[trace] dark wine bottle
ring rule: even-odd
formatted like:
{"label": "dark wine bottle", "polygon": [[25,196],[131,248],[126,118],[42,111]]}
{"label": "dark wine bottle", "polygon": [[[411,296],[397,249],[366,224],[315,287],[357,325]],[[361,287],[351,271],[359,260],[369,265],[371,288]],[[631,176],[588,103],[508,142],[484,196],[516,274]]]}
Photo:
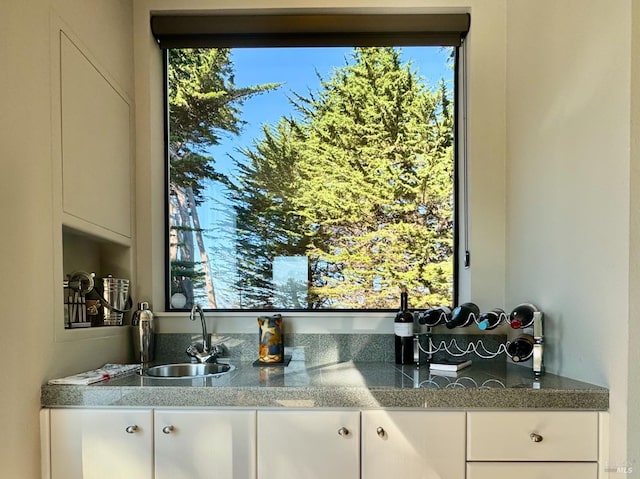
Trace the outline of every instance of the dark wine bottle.
{"label": "dark wine bottle", "polygon": [[511,358],[513,362],[521,362],[525,361],[531,357],[533,353],[534,343],[534,338],[530,335],[524,334],[519,336],[509,343],[507,349],[507,353]]}
{"label": "dark wine bottle", "polygon": [[479,307],[476,304],[469,302],[460,305],[453,310],[450,320],[446,324],[447,329],[452,329],[456,327],[465,327],[469,325],[479,317],[480,313]]}
{"label": "dark wine bottle", "polygon": [[504,310],[496,308],[491,311],[482,313],[480,316],[478,323],[478,328],[481,330],[490,330],[494,329],[499,326],[504,316],[506,316]]}
{"label": "dark wine bottle", "polygon": [[431,327],[444,323],[450,320],[451,314],[452,313],[450,308],[446,306],[439,306],[441,307],[427,309],[424,314],[419,317],[419,323]]}
{"label": "dark wine bottle", "polygon": [[413,347],[414,318],[413,314],[408,310],[408,294],[405,287],[402,286],[400,296],[400,309],[395,318],[394,324],[395,346],[395,360],[396,364],[410,364],[414,362],[414,345]]}
{"label": "dark wine bottle", "polygon": [[533,324],[534,318],[534,313],[538,312],[537,307],[532,304],[528,303],[524,303],[517,306],[513,310],[510,315],[510,324],[513,329],[521,329],[529,327]]}

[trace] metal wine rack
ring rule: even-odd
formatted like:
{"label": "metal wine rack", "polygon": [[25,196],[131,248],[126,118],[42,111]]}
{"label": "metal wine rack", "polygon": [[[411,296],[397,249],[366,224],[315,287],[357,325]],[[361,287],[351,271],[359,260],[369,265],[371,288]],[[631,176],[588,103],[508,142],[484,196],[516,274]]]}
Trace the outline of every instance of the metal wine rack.
{"label": "metal wine rack", "polygon": [[[425,354],[429,363],[435,353],[444,352],[453,357],[462,357],[472,353],[482,359],[492,359],[504,353],[508,355],[508,348],[511,342],[507,340],[503,343],[499,344],[496,350],[488,350],[481,340],[471,342],[465,347],[459,346],[455,338],[445,341],[435,342],[433,336],[433,326],[425,326],[426,330],[414,334],[414,360],[418,367],[420,363],[420,352]],[[544,373],[544,349],[543,316],[542,311],[535,311],[532,325],[521,329],[524,334],[530,334],[534,341],[531,359],[532,370],[536,378]],[[509,323],[509,317],[503,311],[500,315],[499,325],[503,323]],[[477,325],[480,319],[475,314],[471,313],[473,321]],[[426,345],[420,344],[424,342]]]}
{"label": "metal wine rack", "polygon": [[498,379],[490,378],[480,382],[469,376],[449,377],[442,375],[434,374],[416,384],[416,387],[426,387],[442,389],[451,389],[455,388],[462,389],[506,389],[506,384]]}

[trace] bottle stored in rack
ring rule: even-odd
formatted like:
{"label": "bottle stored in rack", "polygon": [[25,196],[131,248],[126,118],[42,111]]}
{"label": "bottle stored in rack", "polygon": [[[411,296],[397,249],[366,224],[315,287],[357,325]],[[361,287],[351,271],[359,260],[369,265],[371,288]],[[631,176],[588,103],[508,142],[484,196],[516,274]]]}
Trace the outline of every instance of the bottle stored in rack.
{"label": "bottle stored in rack", "polygon": [[480,330],[490,330],[494,329],[499,326],[501,322],[506,316],[505,311],[500,308],[496,308],[491,311],[482,313],[477,324]]}
{"label": "bottle stored in rack", "polygon": [[[414,331],[414,361],[419,364],[420,353],[424,353],[429,361],[438,353],[456,357],[461,357],[471,354],[483,359],[493,359],[504,353],[512,361],[517,363],[529,361],[535,378],[544,374],[544,358],[545,340],[543,330],[543,313],[530,303],[521,303],[513,311],[513,318],[521,321],[513,326],[523,326],[514,340],[500,340],[500,336],[495,334],[483,335],[482,339],[472,339],[463,335],[452,335],[450,339],[434,341],[434,331],[431,325],[440,324],[441,315],[435,314],[440,308],[435,308],[422,312],[415,312],[415,317],[418,322],[430,326],[426,328],[419,328]],[[481,315],[476,304],[468,302],[457,306],[445,323],[449,329],[467,326],[475,322],[480,330],[487,330],[496,328],[503,322],[511,324],[511,315],[500,308],[496,308]],[[499,342],[496,347],[489,342]],[[457,343],[461,338],[465,342],[461,344]],[[489,347],[485,346],[485,342],[489,343]]]}
{"label": "bottle stored in rack", "polygon": [[507,353],[511,358],[513,362],[522,362],[528,360],[532,356],[534,347],[534,338],[528,334],[524,334],[511,341],[507,347]]}
{"label": "bottle stored in rack", "polygon": [[523,303],[515,307],[511,313],[509,318],[510,324],[513,329],[520,329],[527,328],[533,325],[535,315],[538,311],[537,307],[532,304],[528,303]]}
{"label": "bottle stored in rack", "polygon": [[458,327],[464,327],[468,326],[478,318],[480,313],[479,307],[474,303],[468,302],[457,306],[453,311],[450,320],[446,324],[446,328],[451,329]]}
{"label": "bottle stored in rack", "polygon": [[428,309],[425,313],[420,316],[418,320],[420,324],[430,326],[428,327],[433,327],[439,324],[445,323],[450,320],[452,311],[449,307],[445,306],[440,307]]}

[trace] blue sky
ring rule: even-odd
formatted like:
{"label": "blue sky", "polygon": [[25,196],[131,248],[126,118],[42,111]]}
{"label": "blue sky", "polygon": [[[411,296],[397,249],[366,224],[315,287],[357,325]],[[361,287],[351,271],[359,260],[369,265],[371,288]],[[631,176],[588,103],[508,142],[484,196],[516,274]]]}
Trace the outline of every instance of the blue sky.
{"label": "blue sky", "polygon": [[[268,83],[284,83],[279,89],[255,96],[247,100],[242,109],[242,119],[247,123],[239,136],[229,135],[222,144],[209,149],[209,153],[215,158],[217,169],[226,174],[233,163],[227,158],[229,154],[240,157],[236,149],[250,146],[253,140],[260,139],[263,124],[275,125],[281,117],[293,111],[287,98],[294,92],[306,97],[308,91],[316,92],[320,85],[316,72],[325,79],[329,79],[333,70],[344,66],[350,57],[351,47],[318,47],[314,48],[237,48],[232,50],[232,60],[234,64],[236,87],[253,86]],[[451,70],[447,65],[448,49],[437,47],[402,47],[403,61],[411,61],[418,72],[426,79],[427,85],[435,86],[441,78],[452,80],[453,75]]]}

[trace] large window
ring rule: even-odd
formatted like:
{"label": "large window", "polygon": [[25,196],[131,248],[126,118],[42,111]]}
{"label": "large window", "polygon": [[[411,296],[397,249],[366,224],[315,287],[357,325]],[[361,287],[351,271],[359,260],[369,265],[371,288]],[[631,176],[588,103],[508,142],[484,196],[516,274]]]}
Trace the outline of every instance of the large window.
{"label": "large window", "polygon": [[169,306],[174,309],[188,308],[195,302],[214,310],[385,310],[397,308],[398,288],[402,283],[411,291],[413,308],[455,303],[456,193],[456,76],[459,46],[409,44],[367,40],[367,44],[305,45],[279,40],[279,45],[226,45],[202,48],[166,48],[168,133],[167,146],[167,264]]}

